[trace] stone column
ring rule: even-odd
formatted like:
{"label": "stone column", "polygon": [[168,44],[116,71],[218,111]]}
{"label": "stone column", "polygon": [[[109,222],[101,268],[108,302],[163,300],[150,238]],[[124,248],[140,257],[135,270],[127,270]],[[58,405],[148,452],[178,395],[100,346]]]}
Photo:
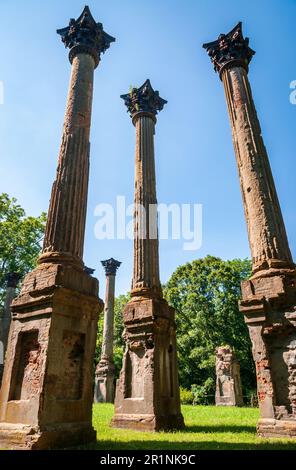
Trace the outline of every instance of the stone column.
{"label": "stone column", "polygon": [[2,316],[0,319],[0,372],[0,388],[1,386],[4,364],[4,360],[7,347],[8,337],[11,320],[11,314],[10,305],[15,296],[17,285],[20,279],[19,273],[12,272],[7,274],[6,278],[7,286],[5,302],[3,311]]}
{"label": "stone column", "polygon": [[115,373],[113,349],[114,335],[114,312],[115,290],[115,279],[117,270],[122,263],[112,258],[101,262],[105,270],[106,276],[106,289],[104,313],[103,341],[100,361],[96,367],[94,401],[95,403],[102,402],[108,402],[113,403],[115,390],[114,387]]}
{"label": "stone column", "polygon": [[216,349],[216,390],[215,401],[217,406],[243,406],[243,399],[240,372],[240,366],[232,350],[229,346],[223,346]]}
{"label": "stone column", "polygon": [[258,433],[263,436],[296,436],[296,313],[295,266],[291,256],[282,215],[266,150],[264,145],[248,78],[248,64],[255,53],[249,46],[249,40],[243,36],[240,22],[230,33],[220,35],[218,40],[204,45],[224,86],[232,130],[233,140],[237,162],[252,259],[253,273],[251,279],[242,283],[242,298],[240,309],[248,325],[253,347],[253,355],[256,363],[258,394],[261,417],[258,424]]}
{"label": "stone column", "polygon": [[66,47],[70,49],[69,56],[72,70],[56,179],[53,185],[43,249],[37,268],[25,277],[20,294],[11,304],[12,320],[0,398],[0,448],[41,449],[72,446],[96,440],[96,433],[92,426],[93,379],[93,362],[96,340],[98,315],[102,308],[102,302],[98,297],[98,283],[82,260],[86,213],[89,159],[89,141],[93,80],[93,72],[100,59],[100,54],[106,50],[114,39],[104,32],[101,23],[97,24],[86,6],[77,20],[71,19],[68,27],[57,31]]}
{"label": "stone column", "polygon": [[176,336],[175,313],[163,298],[159,277],[159,267],[157,221],[157,208],[154,151],[154,136],[157,111],[161,110],[166,102],[152,89],[149,79],[139,88],[133,88],[129,94],[121,96],[124,100],[136,129],[135,180],[134,254],[134,266],[132,283],[131,298],[124,311],[124,319],[126,348],[123,360],[123,365],[116,389],[115,406],[115,415],[112,421],[113,427],[129,428],[143,430],[180,429],[185,425],[180,410],[176,347]]}
{"label": "stone column", "polygon": [[[154,141],[155,125],[156,121],[153,114],[138,112],[133,117],[133,122],[136,128],[136,147],[135,170],[135,183],[134,202],[135,208],[134,235],[134,264],[132,284],[132,291],[147,289],[152,289],[156,292],[160,291],[159,268],[158,242],[157,233],[157,221],[155,209],[157,208],[156,187],[154,152]],[[154,232],[150,235],[150,231]]]}

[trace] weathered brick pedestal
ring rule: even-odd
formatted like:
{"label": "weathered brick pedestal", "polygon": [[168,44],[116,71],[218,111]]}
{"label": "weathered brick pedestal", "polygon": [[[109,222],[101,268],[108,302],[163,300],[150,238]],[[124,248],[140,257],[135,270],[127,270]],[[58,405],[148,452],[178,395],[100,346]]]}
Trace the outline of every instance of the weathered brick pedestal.
{"label": "weathered brick pedestal", "polygon": [[113,348],[114,336],[114,313],[115,291],[115,279],[117,270],[122,263],[112,258],[102,261],[106,275],[106,291],[104,313],[103,341],[100,361],[96,367],[95,378],[94,403],[107,402],[114,403],[115,387],[115,372]]}
{"label": "weathered brick pedestal", "polygon": [[115,403],[115,415],[111,425],[117,427],[156,431],[163,429],[171,430],[181,428],[185,425],[180,410],[176,347],[175,313],[163,298],[160,285],[157,225],[157,210],[154,151],[154,134],[157,111],[161,110],[166,102],[152,88],[148,79],[139,89],[133,89],[130,94],[122,96],[132,117],[136,130],[135,178],[134,265],[131,298],[124,311],[124,318],[126,349],[123,360],[123,367],[117,385]]}
{"label": "weathered brick pedestal", "polygon": [[221,346],[216,349],[216,387],[215,402],[217,406],[243,406],[243,399],[240,372],[240,366],[232,350],[229,346]]}
{"label": "weathered brick pedestal", "polygon": [[239,307],[248,325],[253,347],[253,356],[256,364],[258,395],[260,410],[260,419],[258,423],[258,433],[262,436],[290,436],[296,437],[296,279],[295,266],[292,260],[280,207],[266,150],[264,145],[248,78],[248,65],[254,53],[248,46],[248,39],[243,39],[240,22],[229,34],[219,36],[218,40],[204,45],[224,85],[232,129],[234,145],[238,167],[252,258],[253,272],[251,279],[242,283],[242,300]]}
{"label": "weathered brick pedestal", "polygon": [[89,157],[89,140],[93,84],[93,72],[99,61],[100,53],[107,49],[112,39],[103,32],[101,23],[96,24],[87,7],[78,19],[70,21],[70,26],[58,31],[66,46],[70,48],[70,60],[72,64],[72,71],[56,178],[53,186],[43,249],[37,268],[25,277],[20,294],[11,305],[12,318],[0,400],[0,448],[37,449],[46,449],[86,443],[96,439],[96,434],[92,426],[93,377],[93,359],[96,341],[98,313],[102,308],[102,303],[98,298],[98,282],[85,271],[82,259],[87,201]]}

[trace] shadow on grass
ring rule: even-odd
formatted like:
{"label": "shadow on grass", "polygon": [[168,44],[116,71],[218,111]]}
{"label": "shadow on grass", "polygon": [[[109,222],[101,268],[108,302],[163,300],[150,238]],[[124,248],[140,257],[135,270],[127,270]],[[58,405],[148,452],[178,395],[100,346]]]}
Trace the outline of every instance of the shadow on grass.
{"label": "shadow on grass", "polygon": [[296,444],[291,443],[269,442],[259,442],[255,444],[247,443],[232,443],[228,442],[206,441],[184,442],[177,442],[179,441],[170,442],[165,440],[161,441],[134,441],[124,442],[108,440],[100,441],[91,445],[80,447],[80,449],[97,450],[103,450],[107,451],[116,450],[196,450],[265,450],[296,450]]}
{"label": "shadow on grass", "polygon": [[256,433],[256,426],[252,426],[244,425],[240,426],[232,425],[219,425],[215,426],[215,425],[210,426],[192,425],[193,426],[188,425],[182,432],[185,433],[206,433],[204,434],[213,433],[230,433],[228,432],[235,433],[243,432],[247,433],[254,434]]}
{"label": "shadow on grass", "polygon": [[[237,441],[240,441],[239,433],[247,433],[247,439],[254,436],[256,432],[256,426],[244,425],[239,426],[233,425],[202,426],[190,425],[180,432],[173,433],[175,441],[167,440],[165,435],[158,434],[158,440],[141,440],[141,434],[139,431],[139,440],[121,441],[119,436],[114,439],[100,440],[100,433],[98,433],[98,442],[82,447],[79,449],[100,450],[110,451],[117,450],[140,450],[144,451],[149,450],[190,450],[194,451],[211,450],[292,450],[296,451],[296,442],[282,442],[275,439],[267,441],[258,439],[256,442],[222,442],[217,435],[215,440],[210,438],[209,434],[213,433],[231,433],[234,440],[237,434]],[[192,438],[188,436],[186,441],[180,441],[178,434],[183,435],[188,434],[192,434]],[[207,436],[208,440],[199,440],[197,436],[193,437],[197,433],[203,434]],[[159,440],[159,436],[164,437]]]}

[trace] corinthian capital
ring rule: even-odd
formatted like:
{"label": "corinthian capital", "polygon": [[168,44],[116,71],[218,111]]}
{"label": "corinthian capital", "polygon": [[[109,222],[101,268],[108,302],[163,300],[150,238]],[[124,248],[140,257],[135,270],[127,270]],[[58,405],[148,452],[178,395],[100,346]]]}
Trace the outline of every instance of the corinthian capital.
{"label": "corinthian capital", "polygon": [[132,88],[129,94],[121,95],[121,97],[125,103],[132,118],[136,114],[140,112],[151,114],[155,116],[158,112],[162,110],[167,101],[161,98],[158,91],[154,91],[148,78],[141,87],[137,88]]}
{"label": "corinthian capital", "polygon": [[91,55],[94,59],[96,66],[98,65],[100,58],[100,54],[105,52],[109,47],[111,42],[115,42],[115,38],[114,38],[103,31],[103,25],[100,23],[96,23],[92,15],[88,6],[85,6],[82,13],[77,20],[73,19],[70,19],[69,26],[57,30],[57,32],[61,37],[65,47],[70,49],[69,56],[70,63],[72,63],[74,57],[79,53],[86,53]]}
{"label": "corinthian capital", "polygon": [[113,258],[109,258],[111,259],[101,261],[101,263],[103,266],[104,267],[106,276],[111,275],[116,275],[117,270],[121,264],[122,263],[118,261]]}
{"label": "corinthian capital", "polygon": [[249,46],[249,38],[244,38],[242,31],[242,24],[240,21],[228,34],[220,34],[217,40],[212,42],[203,44],[203,46],[207,51],[214,65],[214,69],[221,76],[223,69],[235,66],[243,66],[248,72],[248,66],[255,52]]}

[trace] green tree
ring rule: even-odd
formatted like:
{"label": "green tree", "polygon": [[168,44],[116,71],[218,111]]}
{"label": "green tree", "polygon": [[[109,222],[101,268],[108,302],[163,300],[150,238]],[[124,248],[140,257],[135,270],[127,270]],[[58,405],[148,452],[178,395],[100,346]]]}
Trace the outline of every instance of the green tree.
{"label": "green tree", "polygon": [[6,274],[10,272],[18,272],[22,277],[28,272],[34,268],[41,248],[41,244],[44,234],[46,219],[46,214],[42,213],[39,217],[33,217],[27,216],[24,210],[17,202],[16,198],[10,198],[5,192],[0,195],[0,307],[2,307],[5,294]]}
{"label": "green tree", "polygon": [[202,396],[211,395],[213,400],[215,389],[215,348],[222,345],[229,344],[234,350],[240,362],[244,395],[251,393],[256,387],[254,366],[251,351],[251,344],[243,316],[238,309],[238,301],[241,295],[240,286],[241,281],[249,277],[251,272],[251,264],[249,259],[235,259],[227,262],[212,256],[202,258],[178,267],[171,277],[164,290],[165,297],[176,310],[177,338],[180,378],[180,384],[185,388],[190,389],[194,385],[193,390],[199,402],[207,403],[209,399],[202,400]]}
{"label": "green tree", "polygon": [[[122,364],[122,360],[124,349],[124,342],[122,336],[124,327],[123,320],[123,311],[125,306],[130,299],[130,294],[122,295],[115,298],[114,311],[114,357],[115,371],[116,377],[118,377],[121,369]],[[100,360],[102,344],[103,334],[103,328],[104,316],[103,311],[100,315],[98,325],[98,331],[96,348],[95,359],[96,365]]]}

